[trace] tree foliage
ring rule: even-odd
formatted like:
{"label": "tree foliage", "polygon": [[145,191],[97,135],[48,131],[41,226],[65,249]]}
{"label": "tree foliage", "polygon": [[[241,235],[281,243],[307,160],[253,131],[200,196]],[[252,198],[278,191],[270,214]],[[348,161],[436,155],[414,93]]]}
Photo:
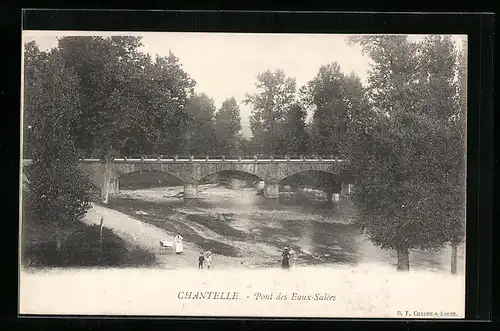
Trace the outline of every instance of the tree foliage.
{"label": "tree foliage", "polygon": [[240,110],[235,98],[231,97],[223,102],[222,106],[215,115],[215,124],[216,148],[218,153],[224,155],[234,155],[241,151],[239,147],[241,126]]}
{"label": "tree foliage", "polygon": [[366,109],[364,96],[365,92],[359,78],[353,74],[347,76],[342,73],[338,64],[336,62],[320,67],[318,73],[315,78],[307,83],[301,90],[301,96],[304,103],[313,108],[313,114],[310,132],[310,145],[313,152],[320,155],[324,155],[347,156],[349,151],[348,147],[349,135],[352,134],[351,121],[361,119],[360,113]]}
{"label": "tree foliage", "polygon": [[203,93],[195,95],[193,95],[190,99],[187,106],[188,124],[184,134],[184,152],[189,155],[209,155],[215,153],[215,142],[214,117],[216,108],[213,100]]}
{"label": "tree foliage", "polygon": [[26,188],[23,192],[24,215],[23,220],[28,222],[56,228],[55,235],[68,228],[82,217],[90,207],[90,183],[78,166],[78,160],[76,152],[74,128],[81,110],[78,94],[78,79],[72,70],[65,67],[61,54],[56,50],[49,52],[40,52],[37,46],[33,43],[28,43],[25,48],[24,91],[23,114],[24,136],[29,140],[30,156],[32,163],[25,170],[28,180]]}
{"label": "tree foliage", "polygon": [[297,103],[291,105],[286,114],[282,128],[282,151],[289,155],[293,155],[297,156],[306,154],[308,146],[309,139],[305,121],[307,114],[305,110],[301,104]]}
{"label": "tree foliage", "polygon": [[68,66],[74,69],[80,80],[79,90],[84,111],[80,118],[79,143],[78,147],[88,154],[104,158],[110,158],[119,154],[142,153],[162,153],[172,149],[179,148],[181,132],[187,127],[188,117],[185,107],[188,99],[192,93],[195,82],[184,72],[177,57],[171,53],[166,57],[157,56],[155,60],[140,51],[142,44],[140,37],[66,37],[59,39],[59,47]]}
{"label": "tree foliage", "polygon": [[457,196],[451,192],[451,178],[457,175],[457,164],[449,154],[456,128],[450,125],[452,116],[456,113],[453,77],[454,73],[454,56],[453,49],[446,40],[426,39],[420,44],[408,41],[406,36],[365,36],[353,41],[360,43],[374,61],[369,77],[369,97],[374,115],[361,133],[357,144],[353,143],[351,157],[358,179],[353,198],[360,212],[355,224],[365,231],[372,241],[383,248],[398,250],[398,269],[409,269],[408,251],[413,248],[428,249],[438,248],[450,240],[446,218],[450,211],[450,201],[442,196]]}
{"label": "tree foliage", "polygon": [[284,150],[282,143],[282,131],[287,112],[290,107],[295,101],[296,83],[294,78],[286,77],[285,73],[281,68],[274,71],[268,70],[258,74],[255,86],[259,92],[246,95],[245,103],[253,106],[250,122],[254,142],[261,154],[283,154]]}
{"label": "tree foliage", "polygon": [[135,153],[159,155],[170,153],[175,154],[182,152],[182,138],[184,133],[191,121],[188,111],[188,104],[193,93],[195,83],[182,68],[178,58],[171,52],[167,57],[157,56],[154,62],[147,58],[141,78],[143,88],[137,90],[136,94],[140,97],[142,106],[139,111],[143,114],[139,116],[140,121],[138,125],[144,138],[144,142],[136,148]]}

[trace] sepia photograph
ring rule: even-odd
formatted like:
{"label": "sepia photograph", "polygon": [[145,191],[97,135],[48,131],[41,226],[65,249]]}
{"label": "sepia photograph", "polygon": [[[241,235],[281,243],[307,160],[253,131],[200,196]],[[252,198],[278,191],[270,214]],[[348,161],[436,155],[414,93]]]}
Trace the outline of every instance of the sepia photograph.
{"label": "sepia photograph", "polygon": [[74,31],[23,30],[22,57],[19,268],[19,315],[165,316],[218,317],[456,319],[465,318],[466,173],[467,109],[467,35],[340,34]]}

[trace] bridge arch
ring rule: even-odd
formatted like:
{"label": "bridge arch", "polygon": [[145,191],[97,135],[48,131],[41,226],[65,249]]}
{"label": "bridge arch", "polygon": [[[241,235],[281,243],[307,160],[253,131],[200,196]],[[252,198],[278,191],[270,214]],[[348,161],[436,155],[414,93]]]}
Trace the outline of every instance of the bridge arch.
{"label": "bridge arch", "polygon": [[202,177],[198,179],[198,183],[200,183],[204,180],[212,176],[225,173],[237,173],[247,175],[248,177],[252,177],[256,179],[257,180],[262,181],[265,179],[260,176],[252,172],[248,172],[243,170],[223,169],[222,170],[218,170],[211,172],[207,174],[203,174],[203,177]]}
{"label": "bridge arch", "polygon": [[229,171],[246,173],[254,176],[263,180],[267,177],[266,168],[258,164],[250,163],[226,162],[222,162],[220,163],[209,163],[199,167],[196,170],[196,177],[197,181],[202,179],[213,174],[218,173],[225,171]]}
{"label": "bridge arch", "polygon": [[339,173],[332,171],[328,170],[316,169],[304,169],[306,170],[293,171],[292,172],[283,174],[278,178],[279,182],[285,181],[287,179],[291,177],[296,176],[304,175],[310,173],[314,174],[315,173],[327,174],[338,181],[339,180],[341,176]]}
{"label": "bridge arch", "polygon": [[[175,174],[171,173],[171,172],[160,169],[156,169],[144,168],[146,169],[132,170],[134,171],[124,173],[122,172],[117,173],[117,179],[121,181],[137,174],[147,176],[147,174],[159,174],[164,175],[161,177],[169,177],[176,181],[179,185],[183,185],[184,181],[184,180],[180,178]],[[167,179],[169,178],[164,178]]]}
{"label": "bridge arch", "polygon": [[167,171],[156,169],[139,169],[141,170],[136,170],[126,173],[121,173],[117,174],[117,179],[119,187],[124,188],[140,187],[145,185],[152,186],[164,185],[166,184],[172,186],[180,186],[184,185],[184,181],[176,175],[171,173]]}

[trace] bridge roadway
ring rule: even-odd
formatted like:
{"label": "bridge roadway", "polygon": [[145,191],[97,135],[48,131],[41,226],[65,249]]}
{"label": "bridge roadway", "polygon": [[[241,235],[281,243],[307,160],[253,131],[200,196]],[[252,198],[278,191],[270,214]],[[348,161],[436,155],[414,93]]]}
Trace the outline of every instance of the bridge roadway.
{"label": "bridge roadway", "polygon": [[[182,159],[177,158],[165,159],[160,158],[152,159],[141,158],[137,159],[122,158],[106,163],[99,159],[80,159],[80,165],[87,174],[95,186],[101,189],[103,203],[107,203],[109,196],[115,196],[119,191],[119,179],[127,174],[145,171],[161,171],[176,177],[184,183],[184,199],[193,199],[197,197],[197,185],[199,181],[207,176],[223,171],[237,171],[252,174],[265,182],[264,191],[264,196],[269,199],[279,198],[279,182],[289,176],[306,171],[318,171],[330,173],[338,177],[342,187],[342,193],[346,190],[350,177],[349,164],[347,160],[335,158],[325,159],[320,158],[310,159],[303,158],[297,159],[286,158],[277,160],[272,157],[267,159],[260,159],[256,157],[252,159],[225,159],[224,157],[217,159],[210,158],[198,159],[192,158]],[[29,165],[32,160],[23,160],[23,165]]]}

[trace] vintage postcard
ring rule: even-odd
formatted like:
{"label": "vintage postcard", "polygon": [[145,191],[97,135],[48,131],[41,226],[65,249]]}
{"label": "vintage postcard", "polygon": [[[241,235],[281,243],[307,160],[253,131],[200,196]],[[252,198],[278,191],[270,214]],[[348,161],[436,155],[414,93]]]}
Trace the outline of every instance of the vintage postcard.
{"label": "vintage postcard", "polygon": [[465,237],[467,78],[467,37],[462,35],[377,35],[47,31],[23,31],[22,137],[19,314],[70,315],[374,318],[465,318]]}

